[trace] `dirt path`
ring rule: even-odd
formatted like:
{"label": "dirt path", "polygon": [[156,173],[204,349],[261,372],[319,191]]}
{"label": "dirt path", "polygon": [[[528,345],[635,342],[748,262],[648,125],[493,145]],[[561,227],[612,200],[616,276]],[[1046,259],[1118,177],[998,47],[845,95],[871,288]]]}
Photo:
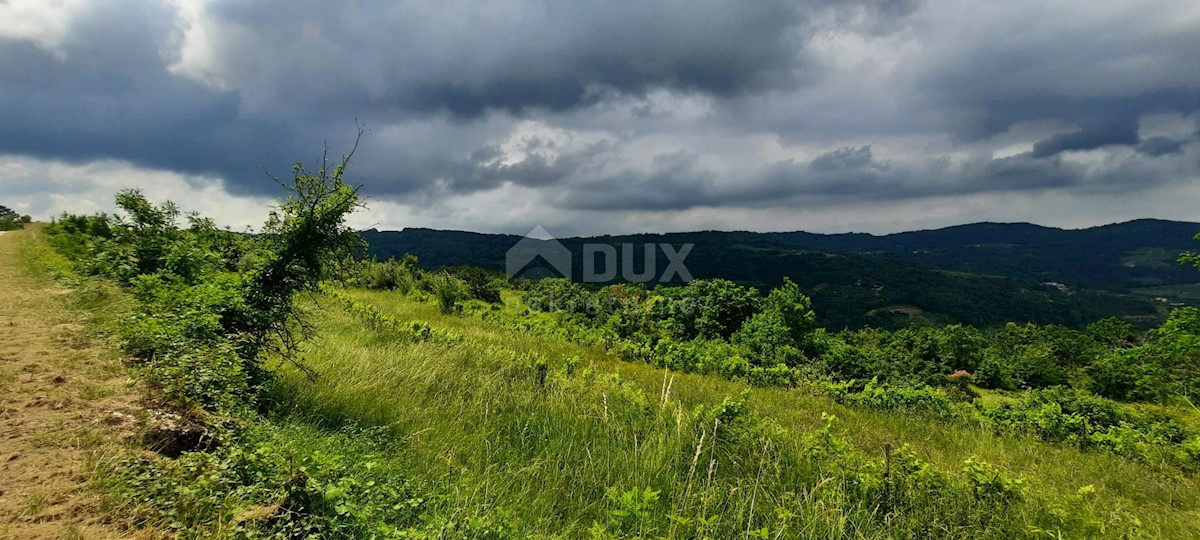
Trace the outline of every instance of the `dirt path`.
{"label": "dirt path", "polygon": [[84,488],[89,452],[118,440],[120,427],[113,427],[114,412],[130,413],[136,410],[136,391],[121,370],[120,360],[110,343],[88,336],[79,320],[82,312],[67,309],[64,293],[47,280],[31,275],[21,260],[21,250],[36,233],[25,231],[0,235],[0,539],[115,538],[143,537],[106,523],[93,494]]}

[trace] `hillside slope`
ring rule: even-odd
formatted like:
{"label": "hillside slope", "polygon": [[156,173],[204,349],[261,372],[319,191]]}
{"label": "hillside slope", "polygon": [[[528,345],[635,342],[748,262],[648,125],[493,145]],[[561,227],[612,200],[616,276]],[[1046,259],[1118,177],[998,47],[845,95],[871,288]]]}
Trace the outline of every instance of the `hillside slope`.
{"label": "hillside slope", "polygon": [[[823,379],[793,378],[791,384],[755,386],[763,381],[713,372],[680,373],[667,356],[642,360],[624,357],[628,340],[613,341],[575,316],[532,310],[517,290],[503,290],[503,304],[472,301],[446,306],[435,293],[452,280],[436,272],[410,277],[435,288],[409,287],[408,292],[343,289],[330,282],[300,299],[316,339],[305,343],[303,358],[255,357],[267,371],[253,373],[263,385],[254,387],[218,345],[194,354],[178,333],[191,331],[227,271],[225,265],[191,287],[160,272],[135,278],[128,322],[185,323],[116,325],[126,348],[152,342],[162,351],[139,368],[158,400],[173,395],[216,436],[211,443],[172,453],[138,452],[107,464],[102,485],[120,503],[115,513],[168,530],[179,538],[516,538],[629,540],[647,538],[1125,538],[1133,536],[1191,539],[1198,532],[1195,416],[1182,406],[1096,401],[1086,420],[1105,429],[1084,432],[1086,439],[1059,439],[1031,431],[1026,420],[1072,421],[1065,409],[1028,408],[1032,394],[987,391],[983,397],[952,401],[942,388],[865,386],[859,390]],[[53,239],[60,249],[78,245],[81,234],[60,230]],[[254,407],[222,406],[232,391]],[[736,366],[740,357],[721,354],[721,365]],[[1004,412],[1029,410],[1039,414],[1031,420]],[[771,372],[801,374],[783,364]],[[719,339],[691,343],[720,347]]]}
{"label": "hillside slope", "polygon": [[[1145,327],[1160,321],[1168,303],[1195,303],[1195,274],[1175,263],[1179,253],[1190,248],[1200,224],[1145,220],[1075,231],[1020,224],[979,224],[882,236],[862,234],[824,235],[805,233],[700,232],[560,239],[573,252],[574,279],[582,279],[582,244],[589,242],[613,244],[695,244],[685,263],[695,278],[724,278],[762,288],[777,286],[785,276],[798,283],[812,297],[824,324],[831,327],[900,326],[913,322],[960,322],[989,327],[1012,321],[1061,324],[1076,327],[1107,316],[1120,316]],[[410,229],[399,231],[363,231],[370,255],[381,259],[416,254],[426,268],[467,265],[503,270],[505,252],[522,237],[453,231]],[[660,250],[655,266],[662,270],[669,263]]]}

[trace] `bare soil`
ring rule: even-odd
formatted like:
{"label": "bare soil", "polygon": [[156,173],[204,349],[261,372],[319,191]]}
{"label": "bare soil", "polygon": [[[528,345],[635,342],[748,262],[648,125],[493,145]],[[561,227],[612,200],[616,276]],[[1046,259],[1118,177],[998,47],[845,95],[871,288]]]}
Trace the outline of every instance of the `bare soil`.
{"label": "bare soil", "polygon": [[125,530],[103,514],[96,495],[87,488],[89,465],[105,447],[118,444],[136,429],[138,390],[123,368],[113,343],[88,331],[83,323],[88,313],[67,307],[65,291],[32,271],[22,262],[22,249],[37,231],[21,231],[0,235],[0,539],[137,538],[153,537],[148,533]]}

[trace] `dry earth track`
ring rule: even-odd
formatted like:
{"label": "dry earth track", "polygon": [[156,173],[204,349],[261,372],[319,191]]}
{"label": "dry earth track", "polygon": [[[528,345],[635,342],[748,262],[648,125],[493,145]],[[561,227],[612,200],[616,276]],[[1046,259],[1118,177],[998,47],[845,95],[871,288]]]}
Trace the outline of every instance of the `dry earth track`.
{"label": "dry earth track", "polygon": [[102,514],[95,495],[87,489],[89,455],[130,435],[132,418],[138,407],[137,391],[123,369],[112,343],[88,333],[80,320],[86,313],[68,307],[65,292],[44,277],[38,276],[23,263],[22,252],[37,230],[0,233],[0,539],[94,539],[151,537],[146,533],[135,533],[120,528]]}

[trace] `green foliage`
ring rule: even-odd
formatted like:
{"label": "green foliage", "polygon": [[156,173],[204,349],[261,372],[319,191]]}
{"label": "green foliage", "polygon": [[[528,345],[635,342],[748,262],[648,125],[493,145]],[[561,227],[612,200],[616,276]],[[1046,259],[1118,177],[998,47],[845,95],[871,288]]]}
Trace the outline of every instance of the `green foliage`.
{"label": "green foliage", "polygon": [[1169,417],[1140,413],[1081,390],[1072,390],[1059,388],[1033,391],[1023,394],[1019,400],[1004,403],[997,407],[983,410],[983,414],[999,430],[1032,435],[1046,441],[1067,443],[1085,450],[1099,450],[1111,452],[1125,457],[1150,462],[1166,461],[1186,470],[1196,470],[1200,463],[1193,460],[1187,449],[1200,434]]}
{"label": "green foliage", "polygon": [[1098,394],[1115,399],[1134,401],[1153,401],[1168,402],[1179,397],[1188,402],[1200,387],[1200,310],[1193,308],[1179,308],[1172,311],[1167,321],[1159,327],[1151,331],[1147,342],[1137,346],[1110,350],[1087,368],[1091,387]]}
{"label": "green foliage", "polygon": [[752,315],[731,337],[732,342],[750,349],[759,366],[781,365],[796,366],[806,361],[805,351],[812,352],[817,348],[810,340],[810,334],[816,327],[816,318],[810,307],[810,301],[791,280],[786,279],[782,287],[771,290],[763,303],[762,310]]}
{"label": "green foliage", "polygon": [[22,215],[7,207],[0,205],[0,231],[5,231],[22,229],[25,225],[31,222],[31,217],[27,215]]}
{"label": "green foliage", "polygon": [[[1077,329],[1104,317],[1119,316],[1138,321],[1138,327],[1152,326],[1160,317],[1158,302],[1147,296],[1127,293],[1150,282],[1173,285],[1195,283],[1194,273],[1169,263],[1173,253],[1186,249],[1197,225],[1152,221],[1128,223],[1089,230],[1066,231],[1021,225],[982,224],[939,231],[924,231],[878,237],[867,235],[818,235],[791,233],[701,232],[619,237],[559,239],[574,253],[582,253],[582,244],[590,242],[645,244],[649,243],[694,244],[686,263],[694,277],[727,279],[765,291],[789,277],[813,300],[813,307],[822,325],[835,331],[846,328],[881,327],[894,330],[911,324],[942,325],[960,323],[990,330],[1011,321],[1062,325]],[[409,228],[403,231],[365,231],[371,255],[383,258],[409,253],[418,254],[428,269],[465,264],[490,269],[501,269],[513,239],[509,236]],[[1154,264],[1125,265],[1131,253],[1151,252]],[[1043,283],[1050,281],[1068,285],[1067,292]],[[575,265],[575,279],[582,279],[580,263]],[[1004,237],[994,243],[980,238]],[[660,257],[657,268],[663,268],[666,261]]]}
{"label": "green foliage", "polygon": [[989,349],[984,355],[975,374],[975,382],[983,388],[1005,390],[1017,390],[1017,384],[1013,377],[1011,366],[993,350]]}
{"label": "green foliage", "polygon": [[731,338],[732,343],[746,348],[752,353],[751,357],[756,365],[769,365],[782,364],[790,366],[796,366],[806,361],[804,354],[799,348],[783,315],[778,310],[766,310],[752,315]]}
{"label": "green foliage", "polygon": [[951,400],[945,391],[925,386],[915,387],[895,386],[881,383],[876,379],[871,379],[860,391],[854,392],[855,381],[840,383],[827,383],[824,390],[837,401],[882,410],[902,410],[925,415],[950,418],[956,414]]}
{"label": "green foliage", "polygon": [[705,339],[728,339],[754,314],[758,311],[762,300],[758,290],[741,286],[731,281],[722,279],[695,280],[677,291],[672,301],[674,335],[683,340],[698,338]]}
{"label": "green foliage", "polygon": [[365,260],[359,263],[359,267],[354,276],[354,283],[365,288],[379,290],[395,290],[403,294],[407,294],[420,286],[419,268],[415,268],[415,257],[414,266],[392,259],[382,262],[371,260]]}
{"label": "green foliage", "polygon": [[405,480],[395,465],[382,457],[386,442],[377,431],[351,430],[323,434],[304,426],[259,424],[243,432],[239,445],[221,447],[211,452],[188,452],[173,462],[134,455],[103,470],[99,481],[108,491],[120,494],[119,504],[127,506],[159,530],[187,539],[219,536],[230,538],[417,538],[455,530],[479,529],[463,519],[427,520],[424,515],[437,502],[419,486]]}
{"label": "green foliage", "polygon": [[435,297],[438,303],[439,308],[443,314],[459,313],[462,309],[460,302],[466,299],[468,295],[461,281],[446,273],[432,277],[431,281]]}
{"label": "green foliage", "polygon": [[1151,331],[1152,345],[1152,357],[1164,374],[1162,379],[1163,387],[1167,393],[1182,396],[1189,399],[1200,392],[1200,310],[1188,307],[1173,310],[1165,324]]}
{"label": "green foliage", "polygon": [[1129,322],[1115,317],[1108,317],[1087,325],[1086,330],[1087,334],[1100,343],[1113,348],[1120,348],[1132,346],[1135,342],[1137,337],[1135,330]]}
{"label": "green foliage", "polygon": [[253,406],[259,388],[269,377],[261,365],[263,353],[273,351],[292,361],[306,329],[305,315],[293,302],[297,293],[317,291],[319,283],[333,276],[337,262],[346,259],[357,244],[357,236],[344,225],[345,216],[358,206],[357,189],[342,182],[348,156],[330,170],[324,158],[319,171],[310,174],[298,163],[288,194],[272,212],[261,234],[253,237],[217,230],[212,220],[189,214],[187,228],[179,227],[180,210],[170,201],[156,206],[136,190],[123,190],[115,198],[122,215],[64,216],[47,228],[52,244],[83,273],[109,278],[128,286],[138,307],[118,325],[124,349],[144,364],[150,379],[169,402],[183,408],[201,407],[215,413],[230,413]]}
{"label": "green foliage", "polygon": [[246,372],[246,366],[233,347],[228,344],[221,344],[211,349],[194,349],[151,360],[144,365],[144,376],[158,395],[179,408],[212,411],[237,411],[256,399],[256,391],[250,387],[250,378]]}
{"label": "green foliage", "polygon": [[357,301],[342,291],[326,286],[321,289],[324,294],[338,301],[346,311],[356,317],[373,330],[413,342],[434,341],[449,343],[460,342],[464,338],[459,334],[442,330],[435,330],[426,323],[419,321],[403,321],[387,315],[370,305]]}
{"label": "green foliage", "polygon": [[524,302],[533,309],[548,312],[562,312],[588,315],[596,313],[596,307],[593,301],[592,293],[583,286],[564,278],[548,278],[534,282],[523,295]]}
{"label": "green foliage", "polygon": [[240,345],[243,357],[253,361],[263,351],[275,351],[292,358],[306,330],[303,318],[292,301],[298,293],[317,291],[321,282],[334,276],[339,262],[349,259],[361,241],[360,237],[344,223],[346,216],[360,206],[358,188],[344,182],[345,170],[352,152],[331,168],[327,156],[323,156],[318,171],[310,173],[298,162],[293,168],[294,177],[288,188],[289,193],[269,215],[262,237],[265,244],[262,262],[248,273],[244,298],[245,309],[229,319],[229,332],[241,335]]}
{"label": "green foliage", "polygon": [[468,297],[474,299],[489,303],[501,303],[500,284],[505,282],[503,275],[497,272],[489,272],[477,267],[466,266],[462,267],[447,268],[447,273],[461,281]]}
{"label": "green foliage", "polygon": [[[491,302],[498,283],[492,274],[459,269],[433,275],[417,268],[416,260],[358,263],[348,282],[390,292],[342,291],[327,285],[355,245],[340,219],[356,203],[338,168],[309,175],[297,167],[296,188],[260,236],[232,235],[193,215],[182,229],[173,205],[154,206],[133,192],[121,198],[126,218],[66,216],[51,227],[53,243],[83,271],[121,281],[137,307],[119,324],[119,336],[157,396],[183,409],[202,409],[224,417],[208,426],[221,444],[171,460],[141,456],[100,468],[116,509],[181,537],[514,538],[532,537],[659,538],[928,537],[1127,536],[1137,532],[1137,521],[1091,502],[1094,492],[1072,486],[1065,496],[975,457],[933,466],[905,446],[891,453],[893,429],[912,425],[1010,445],[1011,435],[1107,454],[1173,478],[1200,470],[1200,436],[1182,420],[1077,390],[1092,386],[1132,400],[1157,387],[1160,400],[1193,392],[1200,313],[1181,309],[1139,346],[1112,320],[1081,333],[1057,326],[1012,325],[987,335],[965,325],[830,333],[817,327],[809,299],[790,281],[765,295],[721,279],[650,290],[625,284],[593,289],[559,279],[531,283],[523,294],[534,310]],[[322,375],[300,363],[266,372],[264,359],[289,359],[313,314],[300,308],[302,291],[345,309],[319,312],[321,328],[334,333],[307,353]],[[648,365],[729,378],[737,383],[650,371],[646,365],[599,370],[603,348]],[[832,415],[814,430],[815,406],[877,421],[852,437],[840,433]],[[1036,388],[1019,394],[993,393],[975,403],[972,381],[991,388]],[[962,451],[957,442],[924,457]]]}
{"label": "green foliage", "polygon": [[1009,477],[997,468],[985,462],[968,459],[964,464],[963,472],[971,487],[974,498],[978,501],[990,504],[1005,505],[1022,496],[1022,480]]}
{"label": "green foliage", "polygon": [[[610,487],[606,494],[606,498],[609,506],[607,528],[599,530],[605,533],[612,532],[639,537],[644,537],[654,531],[653,525],[657,512],[657,505],[661,491],[657,491],[647,487],[643,489],[618,490]],[[601,534],[594,526],[592,535]]]}
{"label": "green foliage", "polygon": [[[1182,264],[1197,267],[1195,268],[1200,268],[1200,254],[1191,251],[1180,254],[1179,261]],[[1200,240],[1200,233],[1198,233],[1192,238],[1196,240]]]}
{"label": "green foliage", "polygon": [[1132,401],[1148,401],[1160,399],[1168,386],[1163,386],[1167,381],[1166,371],[1155,362],[1147,361],[1154,353],[1151,346],[1141,346],[1136,348],[1109,351],[1087,367],[1087,374],[1090,379],[1089,388],[1096,394],[1113,399]]}
{"label": "green foliage", "polygon": [[[680,325],[677,311],[652,309],[660,299],[675,303],[683,290],[659,290],[664,296],[653,295],[591,316],[562,312],[539,323],[563,331],[559,334],[584,342],[597,328],[606,333],[605,344],[620,357],[676,370],[715,375],[757,386],[804,387],[822,392],[841,403],[880,411],[897,411],[972,424],[981,423],[998,431],[1115,454],[1147,462],[1164,462],[1189,471],[1194,465],[1171,455],[1183,455],[1187,437],[1157,439],[1145,433],[1175,430],[1174,423],[1145,424],[1138,428],[1096,421],[1069,411],[1115,409],[1116,404],[1099,397],[1062,390],[1033,393],[1035,402],[1001,402],[1000,406],[975,410],[955,404],[977,399],[972,383],[991,389],[1044,388],[1111,388],[1120,399],[1141,399],[1139,392],[1119,390],[1134,380],[1146,391],[1183,387],[1166,383],[1157,372],[1145,374],[1132,366],[1113,363],[1120,358],[1142,354],[1139,349],[1108,349],[1089,334],[1058,326],[1010,325],[989,335],[959,324],[943,328],[911,327],[892,332],[870,329],[833,334],[807,326],[806,305],[787,284],[779,291],[768,294],[761,310],[750,317],[728,340],[718,338],[681,341],[674,338]],[[1180,357],[1195,349],[1188,340],[1194,331],[1193,312],[1182,310],[1152,336],[1151,345],[1175,335]],[[584,296],[592,294],[575,284],[560,279],[534,288],[541,293]],[[797,305],[799,317],[787,318],[784,308]],[[1194,369],[1189,367],[1179,371],[1181,381]],[[1093,361],[1093,357],[1107,350],[1112,353]],[[797,345],[805,347],[813,356],[807,356]]]}

